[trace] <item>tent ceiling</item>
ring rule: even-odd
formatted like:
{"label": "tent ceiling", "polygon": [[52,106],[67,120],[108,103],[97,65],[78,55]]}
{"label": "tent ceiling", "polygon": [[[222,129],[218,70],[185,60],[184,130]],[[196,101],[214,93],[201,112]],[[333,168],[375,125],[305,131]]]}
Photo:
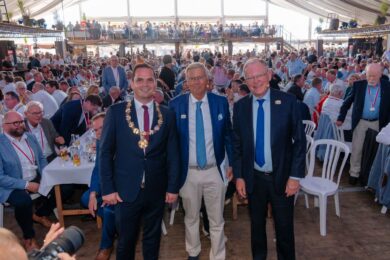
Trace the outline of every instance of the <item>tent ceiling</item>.
{"label": "tent ceiling", "polygon": [[[373,24],[379,11],[381,0],[269,0],[269,2],[281,7],[290,9],[311,17],[316,18],[322,17],[326,18],[329,13],[336,13],[342,21],[348,21],[353,18],[357,19],[359,24]],[[24,0],[26,8],[29,10],[32,18],[39,18],[46,14],[52,12],[56,9],[62,8],[62,3],[65,8],[71,6],[79,2],[86,1],[88,0]],[[15,18],[16,17],[20,16],[20,12],[17,6],[17,0],[7,0],[6,2],[8,11],[12,12]],[[129,0],[133,2],[138,0]],[[390,16],[388,15],[388,18],[390,22]]]}

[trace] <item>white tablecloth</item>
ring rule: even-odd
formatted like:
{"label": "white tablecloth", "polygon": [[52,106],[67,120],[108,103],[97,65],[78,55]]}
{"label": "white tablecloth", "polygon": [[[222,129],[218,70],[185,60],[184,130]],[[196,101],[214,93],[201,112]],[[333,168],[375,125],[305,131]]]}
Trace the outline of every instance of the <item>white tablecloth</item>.
{"label": "white tablecloth", "polygon": [[40,185],[38,192],[46,197],[54,185],[63,184],[85,184],[90,185],[90,180],[94,164],[81,159],[81,163],[80,166],[74,166],[70,158],[67,162],[63,162],[60,157],[57,157],[49,164],[44,168]]}

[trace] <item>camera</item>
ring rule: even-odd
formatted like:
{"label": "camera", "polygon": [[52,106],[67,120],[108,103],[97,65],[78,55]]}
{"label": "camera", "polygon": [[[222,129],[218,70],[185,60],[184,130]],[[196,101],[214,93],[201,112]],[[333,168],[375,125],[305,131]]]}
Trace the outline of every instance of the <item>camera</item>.
{"label": "camera", "polygon": [[64,252],[72,255],[83,245],[85,238],[84,234],[82,230],[75,226],[71,226],[65,230],[58,238],[54,240],[50,243],[44,248],[40,250],[35,250],[28,254],[28,260],[53,260],[58,259],[57,254]]}

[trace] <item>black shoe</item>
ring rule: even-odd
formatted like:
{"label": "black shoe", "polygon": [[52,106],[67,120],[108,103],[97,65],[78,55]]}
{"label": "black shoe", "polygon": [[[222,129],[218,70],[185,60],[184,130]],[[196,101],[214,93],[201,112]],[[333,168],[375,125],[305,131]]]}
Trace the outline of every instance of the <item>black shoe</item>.
{"label": "black shoe", "polygon": [[350,185],[354,185],[354,187],[357,183],[358,182],[358,178],[357,177],[353,177],[351,175],[349,178],[349,183]]}
{"label": "black shoe", "polygon": [[190,256],[189,255],[188,260],[199,260],[199,255],[195,256]]}

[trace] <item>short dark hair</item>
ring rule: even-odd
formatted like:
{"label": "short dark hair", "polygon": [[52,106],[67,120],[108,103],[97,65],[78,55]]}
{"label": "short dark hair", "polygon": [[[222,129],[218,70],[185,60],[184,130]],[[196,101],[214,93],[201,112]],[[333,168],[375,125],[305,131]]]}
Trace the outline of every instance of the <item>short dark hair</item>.
{"label": "short dark hair", "polygon": [[293,83],[295,83],[299,81],[303,76],[302,74],[299,74],[295,75],[293,79]]}
{"label": "short dark hair", "polygon": [[250,91],[247,85],[246,84],[242,84],[239,86],[239,90],[245,92],[247,94],[251,93],[250,92]]}
{"label": "short dark hair", "polygon": [[20,99],[19,96],[14,92],[13,91],[9,91],[8,93],[7,91],[5,95],[8,96],[12,97],[10,98],[16,99],[19,103]]}
{"label": "short dark hair", "polygon": [[316,86],[320,84],[322,84],[322,79],[316,77],[316,79],[315,77],[312,81],[312,86]]}
{"label": "short dark hair", "polygon": [[100,107],[102,106],[102,101],[100,97],[101,96],[99,96],[95,94],[90,94],[92,95],[87,96],[85,100],[85,101],[89,101],[91,104],[96,105]]}
{"label": "short dark hair", "polygon": [[133,72],[132,79],[133,81],[135,77],[135,75],[137,70],[140,69],[144,68],[149,69],[153,72],[153,76],[155,79],[155,75],[154,72],[153,67],[146,63],[142,63],[135,65]]}
{"label": "short dark hair", "polygon": [[59,85],[57,81],[53,80],[51,80],[46,83],[51,87],[56,87],[54,88],[59,89]]}

